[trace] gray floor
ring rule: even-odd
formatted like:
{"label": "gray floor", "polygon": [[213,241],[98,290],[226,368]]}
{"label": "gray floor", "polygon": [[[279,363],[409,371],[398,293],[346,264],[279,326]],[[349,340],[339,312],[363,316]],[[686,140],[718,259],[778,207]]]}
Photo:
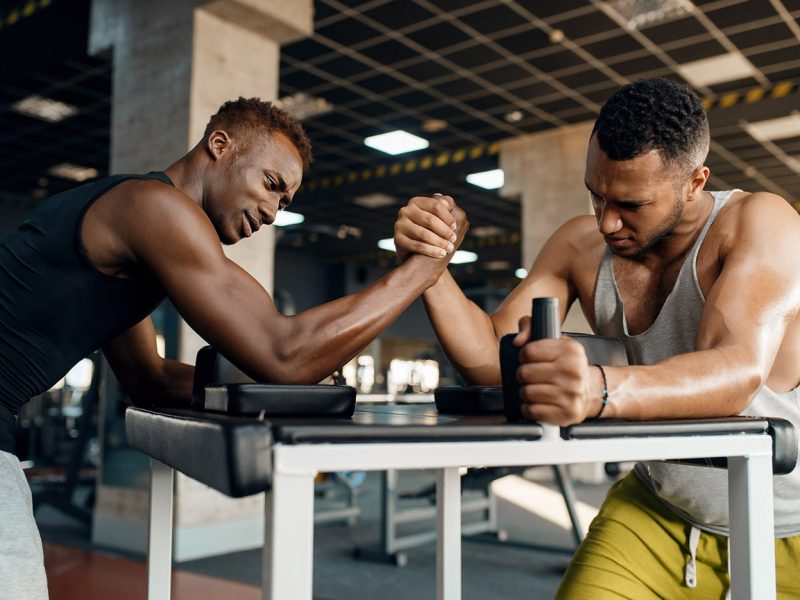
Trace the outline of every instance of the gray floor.
{"label": "gray floor", "polygon": [[[354,548],[378,545],[380,529],[378,476],[371,473],[359,490],[359,502],[362,512],[355,525],[329,524],[317,526],[315,530],[314,595],[317,600],[357,600],[434,599],[436,591],[435,582],[436,560],[434,544],[408,550],[408,564],[403,567],[354,559]],[[549,548],[522,547],[498,542],[491,536],[484,536],[485,542],[465,537],[462,546],[462,595],[463,599],[541,599],[552,598],[569,559],[572,545],[570,533],[533,514],[525,524],[527,539],[532,532],[537,543]],[[177,568],[260,586],[262,553],[258,550],[241,552],[178,564]],[[43,539],[89,548],[88,532],[46,505],[37,512]],[[609,485],[576,485],[577,498],[598,507]],[[429,473],[403,474],[400,489],[421,489],[433,480]],[[421,499],[403,503],[428,504],[429,500]],[[323,508],[329,500],[318,500],[316,508]],[[432,522],[422,526],[435,526]]]}

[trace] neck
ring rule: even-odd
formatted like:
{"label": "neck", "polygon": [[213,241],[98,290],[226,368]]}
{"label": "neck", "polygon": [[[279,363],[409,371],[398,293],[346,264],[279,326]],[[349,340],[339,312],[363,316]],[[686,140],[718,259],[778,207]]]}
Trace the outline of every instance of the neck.
{"label": "neck", "polygon": [[202,208],[203,204],[203,175],[207,161],[207,159],[200,148],[196,146],[188,153],[164,170],[164,173],[171,179],[175,186],[183,192]]}

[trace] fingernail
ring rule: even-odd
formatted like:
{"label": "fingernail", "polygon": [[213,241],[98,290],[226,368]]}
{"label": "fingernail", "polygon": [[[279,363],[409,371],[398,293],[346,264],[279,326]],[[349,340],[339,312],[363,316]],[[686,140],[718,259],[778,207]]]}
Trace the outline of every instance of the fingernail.
{"label": "fingernail", "polygon": [[457,228],[457,226],[455,222],[454,222],[452,223],[451,224],[451,228],[455,231]]}
{"label": "fingernail", "polygon": [[450,239],[451,242],[455,243],[457,239],[457,236],[454,234],[453,234]]}
{"label": "fingernail", "polygon": [[446,256],[447,252],[444,250],[440,250],[439,254],[440,254],[441,258],[442,257]]}
{"label": "fingernail", "polygon": [[447,248],[447,252],[452,252],[452,251],[454,248],[453,244],[448,244]]}

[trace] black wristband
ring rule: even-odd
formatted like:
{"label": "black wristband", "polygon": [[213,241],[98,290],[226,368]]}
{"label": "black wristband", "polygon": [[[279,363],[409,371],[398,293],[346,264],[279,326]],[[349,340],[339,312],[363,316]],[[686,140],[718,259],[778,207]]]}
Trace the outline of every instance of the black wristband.
{"label": "black wristband", "polygon": [[607,405],[609,397],[609,393],[608,388],[606,375],[604,370],[602,366],[598,364],[591,365],[596,367],[600,370],[603,381],[603,387],[602,402],[601,407],[598,413],[594,418],[599,419],[602,415]]}

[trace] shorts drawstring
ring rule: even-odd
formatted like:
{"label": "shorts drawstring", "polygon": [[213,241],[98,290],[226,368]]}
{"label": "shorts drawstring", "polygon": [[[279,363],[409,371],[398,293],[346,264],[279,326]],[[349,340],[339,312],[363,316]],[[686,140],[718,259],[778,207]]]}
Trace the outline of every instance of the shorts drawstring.
{"label": "shorts drawstring", "polygon": [[697,548],[701,532],[698,528],[691,526],[689,538],[689,550],[690,554],[689,559],[686,565],[684,582],[687,587],[692,588],[696,588],[697,584],[697,573],[696,560]]}

